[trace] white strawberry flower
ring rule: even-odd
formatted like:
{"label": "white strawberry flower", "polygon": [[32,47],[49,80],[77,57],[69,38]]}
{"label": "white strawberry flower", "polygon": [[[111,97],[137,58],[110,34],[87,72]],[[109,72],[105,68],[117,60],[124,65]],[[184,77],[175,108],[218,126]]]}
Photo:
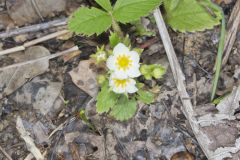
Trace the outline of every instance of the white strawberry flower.
{"label": "white strawberry flower", "polygon": [[136,85],[136,81],[133,79],[132,78],[120,79],[117,78],[116,74],[112,74],[110,77],[109,84],[112,89],[115,93],[134,93],[138,91],[137,87],[134,85]]}
{"label": "white strawberry flower", "polygon": [[107,60],[107,67],[112,71],[113,71],[118,79],[127,79],[128,77],[132,78],[139,77],[141,74],[139,70],[140,65],[139,62],[140,58],[138,53],[135,51],[130,51],[128,47],[121,43],[120,43],[114,47],[113,51],[113,55],[110,56]]}

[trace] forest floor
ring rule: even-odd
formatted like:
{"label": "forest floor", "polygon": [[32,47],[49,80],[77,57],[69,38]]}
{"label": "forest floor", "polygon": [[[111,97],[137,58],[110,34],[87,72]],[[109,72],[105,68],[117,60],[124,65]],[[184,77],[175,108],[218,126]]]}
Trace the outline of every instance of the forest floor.
{"label": "forest floor", "polygon": [[[155,24],[147,17],[142,19],[142,24],[157,34],[153,36],[144,36],[135,34],[133,26],[123,26],[136,46],[144,49],[141,60],[145,64],[155,63],[164,65],[167,69],[165,76],[160,80],[143,81],[157,94],[156,102],[150,105],[139,104],[137,114],[130,120],[126,122],[119,122],[106,115],[97,114],[95,108],[95,98],[90,96],[93,89],[98,91],[98,85],[92,86],[96,82],[95,67],[89,56],[96,51],[96,45],[103,45],[107,43],[108,32],[99,36],[85,37],[67,33],[26,48],[26,50],[0,56],[0,160],[6,160],[11,158],[16,160],[33,159],[31,152],[31,146],[26,146],[26,140],[23,139],[24,135],[18,131],[22,129],[28,132],[35,145],[47,160],[60,160],[97,159],[101,160],[112,159],[133,159],[137,160],[152,159],[166,160],[164,159],[180,160],[180,158],[188,160],[192,159],[201,160],[206,159],[194,135],[190,126],[181,109],[182,105],[173,77],[165,50]],[[216,108],[211,103],[210,99],[214,65],[216,59],[220,28],[216,26],[214,29],[195,33],[176,33],[169,28],[169,33],[180,64],[186,78],[186,87],[196,110],[201,112],[203,105],[205,110],[215,112]],[[49,5],[41,17],[34,12],[34,8],[30,8],[29,4],[19,0],[7,0],[7,2],[0,0],[0,51],[22,45],[26,42],[66,29],[66,25],[60,25],[56,27],[49,27],[45,29],[7,37],[2,34],[23,27],[46,23],[56,20],[65,23],[64,18],[68,16],[81,4],[89,5],[87,1],[75,0],[50,0],[44,5]],[[227,63],[222,69],[217,94],[220,97],[231,92],[235,86],[239,86],[240,78],[240,33],[239,31]],[[53,59],[43,59],[30,64],[21,65],[10,68],[3,68],[14,63],[19,63],[67,50],[77,45],[80,51],[76,51]],[[222,5],[227,21],[230,16],[235,3],[234,1]],[[216,132],[216,138],[224,139],[221,135],[226,136],[225,132],[233,132],[238,134],[238,130]],[[219,143],[212,144],[213,149],[226,145],[220,139]],[[80,110],[84,110],[89,122],[79,116]],[[227,137],[229,145],[237,137]],[[28,8],[28,14],[26,14],[26,8]],[[236,111],[236,116],[240,111]]]}

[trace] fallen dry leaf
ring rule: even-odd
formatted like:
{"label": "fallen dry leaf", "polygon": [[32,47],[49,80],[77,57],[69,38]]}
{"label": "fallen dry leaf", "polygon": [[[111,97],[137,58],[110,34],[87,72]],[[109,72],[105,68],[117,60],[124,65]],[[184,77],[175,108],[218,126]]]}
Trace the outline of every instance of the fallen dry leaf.
{"label": "fallen dry leaf", "polygon": [[90,59],[91,60],[88,60],[80,61],[79,66],[71,71],[69,73],[75,85],[76,85],[81,89],[87,93],[91,96],[94,97],[97,95],[98,91],[97,75],[96,70],[96,66],[95,61]]}
{"label": "fallen dry leaf", "polygon": [[[35,63],[23,65],[19,67],[16,67],[4,70],[5,71],[0,72],[0,98],[4,95],[8,95],[12,93],[20,87],[30,79],[47,71],[49,66],[49,64],[48,60],[42,60]],[[50,55],[50,52],[45,48],[41,46],[35,46],[27,49],[21,56],[21,60],[24,61],[30,60]]]}
{"label": "fallen dry leaf", "polygon": [[44,116],[48,113],[53,110],[59,110],[56,108],[54,108],[55,103],[59,95],[62,88],[62,82],[53,82],[50,80],[46,78],[40,79],[42,78],[36,77],[30,82],[26,84],[14,94],[12,98],[15,101],[20,105],[32,105],[34,109],[39,110]]}
{"label": "fallen dry leaf", "polygon": [[240,96],[240,87],[237,88],[235,87],[230,95],[225,98],[217,105],[217,110],[218,108],[219,113],[224,114],[230,115],[233,116],[237,108],[239,108]]}
{"label": "fallen dry leaf", "polygon": [[58,12],[64,11],[66,6],[66,0],[49,0],[45,1],[27,0],[7,0],[6,3],[9,15],[14,21],[17,25],[21,26],[26,24],[27,23],[32,23],[42,18],[47,17],[52,17]]}
{"label": "fallen dry leaf", "polygon": [[44,125],[41,121],[37,121],[33,126],[33,129],[32,127],[34,135],[38,144],[49,143],[48,132],[48,128],[45,126]]}
{"label": "fallen dry leaf", "polygon": [[[95,99],[91,99],[87,105],[85,110],[87,116],[99,131],[104,130],[106,141],[106,147],[108,151],[106,153],[108,159],[114,159],[113,157],[117,155],[118,159],[119,157],[123,157],[123,159],[131,159],[131,157],[138,157],[138,159],[145,159],[144,155],[141,153],[145,153],[149,155],[150,159],[159,159],[163,154],[168,160],[176,152],[184,151],[185,149],[182,142],[182,137],[181,133],[174,132],[174,127],[170,125],[169,117],[167,117],[166,111],[163,111],[161,105],[155,104],[148,106],[139,106],[139,110],[134,118],[133,118],[127,122],[119,122],[105,116],[100,115],[96,113]],[[119,151],[122,155],[118,155]]]}
{"label": "fallen dry leaf", "polygon": [[14,23],[12,19],[11,19],[7,13],[1,13],[0,16],[0,29],[8,29],[6,30],[13,28],[14,27]]}

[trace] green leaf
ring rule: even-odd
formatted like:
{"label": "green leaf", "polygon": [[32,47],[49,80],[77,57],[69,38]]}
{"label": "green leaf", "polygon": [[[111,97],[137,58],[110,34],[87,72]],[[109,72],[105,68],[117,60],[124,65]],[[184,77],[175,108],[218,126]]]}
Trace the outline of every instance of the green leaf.
{"label": "green leaf", "polygon": [[147,16],[150,12],[161,4],[161,0],[118,0],[115,5],[113,11],[113,17],[118,21],[124,23],[126,23],[137,20],[141,17],[143,16]]}
{"label": "green leaf", "polygon": [[210,29],[214,27],[216,25],[220,24],[220,20],[222,19],[221,10],[220,10],[209,0],[201,0],[201,4],[199,1],[195,0],[185,0],[179,1],[176,7],[172,11],[172,6],[175,4],[176,0],[166,0],[164,1],[164,5],[166,12],[166,17],[165,17],[167,22],[173,29],[181,32],[185,32],[187,31],[189,32],[202,31],[206,29]]}
{"label": "green leaf", "polygon": [[109,38],[110,46],[113,48],[119,43],[121,42],[121,37],[115,32],[111,32]]}
{"label": "green leaf", "polygon": [[178,5],[180,1],[181,0],[164,0],[164,7],[168,9],[169,10],[174,10]]}
{"label": "green leaf", "polygon": [[101,7],[107,11],[111,11],[112,9],[111,2],[108,0],[95,0]]}
{"label": "green leaf", "polygon": [[96,109],[98,113],[102,113],[107,112],[114,106],[117,101],[118,97],[115,93],[109,90],[108,83],[105,82],[102,86],[101,90],[98,94],[97,98]]}
{"label": "green leaf", "polygon": [[79,112],[79,116],[82,121],[85,122],[86,125],[93,130],[96,131],[96,126],[95,128],[94,124],[91,123],[87,117],[85,113],[85,110],[83,109],[82,108]]}
{"label": "green leaf", "polygon": [[228,96],[229,96],[230,93],[226,93],[228,94],[224,94],[224,95],[217,98],[212,101],[213,104],[218,105],[222,100]]}
{"label": "green leaf", "polygon": [[114,48],[118,43],[122,43],[126,45],[127,46],[129,46],[131,43],[129,36],[130,35],[125,35],[124,37],[120,37],[116,32],[111,32],[109,37],[109,41],[111,48]]}
{"label": "green leaf", "polygon": [[111,117],[112,116],[117,120],[118,120],[122,121],[127,120],[133,117],[136,112],[137,108],[137,104],[136,100],[131,99],[130,101],[127,97],[123,95],[124,96],[121,96],[119,100],[118,100],[116,104],[112,109],[110,113]]}
{"label": "green leaf", "polygon": [[216,70],[214,76],[212,89],[211,98],[211,102],[214,99],[217,89],[219,79],[222,66],[222,58],[224,50],[225,39],[226,35],[226,24],[223,11],[222,12],[223,17],[222,20],[221,31],[219,43],[217,56],[215,66]]}
{"label": "green leaf", "polygon": [[147,91],[141,90],[140,90],[136,93],[138,94],[137,99],[146,104],[150,104],[154,102],[154,95],[151,93]]}
{"label": "green leaf", "polygon": [[91,8],[81,7],[81,8],[74,12],[70,19],[68,23],[68,26],[69,30],[74,32],[78,34],[83,34],[89,36],[90,36],[96,33],[96,34],[100,35],[99,34],[107,30],[111,25],[112,20],[110,15],[107,13],[99,9],[95,8]]}

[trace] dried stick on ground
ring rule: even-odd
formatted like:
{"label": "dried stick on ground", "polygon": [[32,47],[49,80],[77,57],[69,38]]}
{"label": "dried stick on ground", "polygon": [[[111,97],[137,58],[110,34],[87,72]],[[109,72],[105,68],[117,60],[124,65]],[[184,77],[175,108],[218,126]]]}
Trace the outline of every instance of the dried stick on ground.
{"label": "dried stick on ground", "polygon": [[172,45],[171,40],[169,35],[164,21],[160,11],[161,10],[157,9],[154,11],[154,15],[159,31],[160,35],[162,39],[167,55],[174,78],[179,94],[181,100],[183,105],[182,110],[188,120],[197,139],[202,149],[206,156],[210,159],[211,156],[206,145],[208,145],[206,141],[205,142],[205,137],[199,131],[199,127],[197,123],[197,121],[194,116],[193,106],[191,102],[190,98],[186,90],[185,83],[185,77],[182,71],[176,55],[174,49]]}
{"label": "dried stick on ground", "polygon": [[[229,111],[225,113],[215,113],[207,112],[199,117],[194,110],[189,96],[186,90],[185,83],[185,77],[182,71],[173,47],[166,27],[163,18],[159,9],[154,10],[154,16],[165,48],[170,65],[178,91],[180,98],[182,102],[182,110],[185,115],[199,144],[206,156],[210,160],[220,160],[226,158],[230,158],[236,155],[240,150],[240,136],[232,142],[232,147],[228,147],[229,143],[228,139],[225,139],[224,143],[213,149],[210,146],[220,139],[215,138],[215,132],[208,131],[207,129],[213,129],[219,131],[218,135],[219,134],[224,137],[225,135],[222,131],[220,127],[223,126],[229,129],[233,128],[233,126],[229,124],[236,118],[232,115],[228,113]],[[232,106],[237,108],[240,100],[240,86],[232,92],[232,97],[226,100],[229,104],[225,102],[221,103],[217,106],[220,110],[227,106],[228,109],[232,104],[232,102],[236,103],[236,106]],[[218,106],[222,104],[224,106]],[[235,123],[239,123],[236,120]],[[234,136],[232,134],[228,136]]]}
{"label": "dried stick on ground", "polygon": [[11,156],[0,146],[0,151],[5,155],[8,160],[12,160]]}
{"label": "dried stick on ground", "polygon": [[15,36],[21,34],[29,33],[30,32],[34,32],[50,28],[54,27],[63,26],[67,24],[67,18],[63,18],[61,19],[60,19],[44,23],[34,25],[16,29],[7,31],[5,32],[1,32],[0,34],[0,38],[5,38]]}
{"label": "dried stick on ground", "polygon": [[223,59],[222,66],[226,65],[227,62],[233,46],[236,39],[237,33],[240,23],[240,0],[237,0],[237,1],[231,14],[227,27],[227,35],[224,48],[224,55],[225,55]]}
{"label": "dried stick on ground", "polygon": [[19,46],[12,48],[1,51],[0,52],[0,56],[8,54],[19,51],[25,50],[26,48],[31,46],[45,41],[59,36],[70,32],[67,30],[63,30],[61,31],[60,31],[53,33],[50,34],[34,40],[24,43],[22,46]]}
{"label": "dried stick on ground", "polygon": [[49,60],[57,57],[62,56],[69,53],[74,52],[79,50],[77,46],[75,46],[71,48],[61,52],[54,54],[48,55],[50,56],[45,56],[40,58],[31,60],[24,62],[22,62],[14,64],[0,68],[0,72],[1,71],[11,68],[17,67],[28,64],[34,63],[38,61],[45,60]]}
{"label": "dried stick on ground", "polygon": [[34,141],[29,135],[31,133],[28,133],[25,129],[21,118],[18,115],[16,123],[16,127],[21,136],[25,142],[27,146],[27,148],[33,155],[37,160],[44,160],[44,156],[41,153],[39,149],[35,146]]}

